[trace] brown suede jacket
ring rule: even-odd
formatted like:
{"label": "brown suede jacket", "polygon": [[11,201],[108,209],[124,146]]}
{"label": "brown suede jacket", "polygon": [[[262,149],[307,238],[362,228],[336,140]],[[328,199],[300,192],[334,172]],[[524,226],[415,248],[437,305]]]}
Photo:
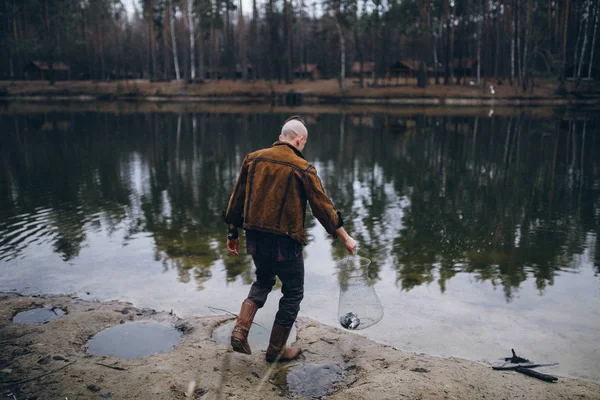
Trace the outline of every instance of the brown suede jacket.
{"label": "brown suede jacket", "polygon": [[236,185],[230,198],[227,210],[223,216],[226,223],[249,230],[255,230],[274,233],[288,236],[304,245],[306,242],[304,228],[307,199],[314,215],[324,227],[328,233],[336,237],[336,229],[343,225],[343,219],[326,194],[314,167],[305,160],[301,152],[287,143],[278,141],[270,147],[248,154],[244,159]]}

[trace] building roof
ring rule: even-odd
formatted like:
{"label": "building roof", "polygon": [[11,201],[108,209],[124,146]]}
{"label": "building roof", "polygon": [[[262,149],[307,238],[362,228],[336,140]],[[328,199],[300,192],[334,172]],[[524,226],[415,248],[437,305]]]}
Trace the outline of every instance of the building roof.
{"label": "building roof", "polygon": [[456,58],[452,60],[450,64],[452,68],[475,68],[477,65],[477,59],[475,58],[464,58],[460,59]]}
{"label": "building roof", "polygon": [[[375,69],[375,62],[371,61],[367,61],[363,62],[363,72],[366,73],[372,73]],[[354,62],[351,69],[351,72],[355,74],[359,74],[361,71],[361,67],[360,62]]]}
{"label": "building roof", "polygon": [[318,70],[321,68],[316,64],[301,64],[300,66],[294,69],[294,73],[304,73],[302,72],[310,73],[315,72],[313,71]]}
{"label": "building roof", "polygon": [[[24,66],[26,68],[30,65],[32,65],[41,70],[47,71],[49,68],[48,63],[40,61],[32,61]],[[56,71],[67,71],[70,69],[67,65],[62,62],[54,62],[53,65],[53,69]]]}

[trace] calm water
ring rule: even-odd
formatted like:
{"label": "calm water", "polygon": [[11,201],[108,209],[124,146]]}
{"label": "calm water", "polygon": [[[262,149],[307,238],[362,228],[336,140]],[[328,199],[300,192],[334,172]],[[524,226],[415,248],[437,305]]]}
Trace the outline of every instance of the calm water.
{"label": "calm water", "polygon": [[[382,322],[359,333],[404,350],[487,361],[510,355],[511,347],[520,355],[542,363],[561,362],[548,372],[600,381],[600,122],[595,114],[534,117],[527,111],[509,116],[474,117],[370,114],[309,114],[310,136],[305,156],[316,165],[327,191],[346,216],[346,228],[360,242],[360,254],[374,261],[363,273],[374,285],[386,312]],[[15,290],[24,293],[76,293],[84,299],[122,299],[143,307],[172,310],[179,315],[211,315],[211,306],[237,313],[254,277],[251,258],[228,256],[225,247],[225,228],[220,219],[244,154],[273,143],[287,114],[271,114],[48,112],[5,112],[0,115],[0,291]],[[336,326],[339,289],[349,275],[335,263],[344,256],[343,247],[330,239],[312,217],[308,218],[305,297],[300,314]],[[258,322],[270,326],[280,294],[278,289],[258,316]]]}

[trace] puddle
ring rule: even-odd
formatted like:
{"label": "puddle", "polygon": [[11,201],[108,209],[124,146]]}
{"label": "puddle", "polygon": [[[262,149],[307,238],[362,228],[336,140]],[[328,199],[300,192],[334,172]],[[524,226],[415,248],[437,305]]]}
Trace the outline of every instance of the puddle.
{"label": "puddle", "polygon": [[[248,338],[248,341],[253,352],[265,350],[267,349],[269,342],[271,325],[268,330],[262,326],[254,324],[250,330]],[[212,335],[212,339],[219,344],[230,346],[230,340],[232,331],[235,325],[235,321],[231,322],[220,326],[213,331]],[[288,339],[287,343],[290,344],[296,341],[296,326],[294,325]]]}
{"label": "puddle", "polygon": [[133,322],[123,324],[106,329],[95,335],[88,343],[88,352],[94,355],[101,355],[127,359],[143,358],[154,354],[167,353],[180,343],[181,339],[182,333],[176,329],[172,327],[154,322]]}
{"label": "puddle", "polygon": [[45,324],[61,317],[65,314],[63,310],[57,308],[47,307],[42,307],[21,312],[17,314],[13,317],[13,323],[19,324],[32,325],[36,325]]}
{"label": "puddle", "polygon": [[344,379],[344,373],[341,367],[337,365],[309,364],[284,367],[275,373],[272,382],[284,391],[284,395],[295,397],[300,397],[311,398],[325,396],[331,394],[335,389],[335,384]]}

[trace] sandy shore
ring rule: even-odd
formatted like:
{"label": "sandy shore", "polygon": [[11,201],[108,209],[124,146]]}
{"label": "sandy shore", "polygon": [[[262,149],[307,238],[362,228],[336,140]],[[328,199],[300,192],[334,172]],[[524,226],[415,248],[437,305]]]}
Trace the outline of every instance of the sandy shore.
{"label": "sandy shore", "polygon": [[[557,383],[547,383],[510,371],[494,371],[489,366],[455,358],[440,358],[405,352],[373,342],[361,336],[302,318],[298,321],[298,345],[305,349],[305,359],[286,364],[270,365],[264,361],[264,352],[256,351],[250,356],[234,353],[225,345],[219,345],[211,339],[211,332],[223,323],[232,321],[230,316],[180,318],[165,312],[135,308],[131,304],[119,302],[90,302],[68,296],[46,297],[31,297],[0,293],[0,397],[13,399],[99,399],[102,395],[117,399],[167,399],[190,398],[215,399],[276,399],[289,394],[281,378],[287,369],[326,364],[341,371],[341,380],[331,386],[328,399],[510,399],[514,398],[549,399],[600,399],[600,384],[560,377]],[[103,329],[131,321],[149,321],[177,326],[183,333],[182,343],[169,353],[152,355],[142,359],[127,360],[87,354],[87,341]],[[11,322],[13,316],[20,311],[49,305],[65,310],[67,315],[43,325],[18,325]],[[540,372],[552,373],[550,368]]]}
{"label": "sandy shore", "polygon": [[497,79],[483,79],[480,85],[436,85],[432,79],[429,86],[420,89],[413,80],[407,82],[385,81],[378,87],[369,86],[361,87],[356,79],[346,79],[343,91],[336,79],[312,80],[297,80],[291,83],[268,81],[243,82],[239,80],[208,81],[203,83],[187,83],[183,81],[153,82],[145,80],[111,81],[58,81],[51,87],[47,81],[0,81],[0,100],[37,102],[60,101],[112,101],[119,100],[161,102],[244,103],[260,103],[296,106],[300,105],[339,104],[405,106],[409,105],[432,106],[440,105],[470,107],[479,105],[492,106],[560,106],[577,105],[598,106],[600,99],[598,83],[589,83],[577,88],[568,83],[565,95],[557,95],[558,82],[553,79],[538,79],[534,89],[524,92],[517,87],[511,87],[506,80],[500,86]]}

